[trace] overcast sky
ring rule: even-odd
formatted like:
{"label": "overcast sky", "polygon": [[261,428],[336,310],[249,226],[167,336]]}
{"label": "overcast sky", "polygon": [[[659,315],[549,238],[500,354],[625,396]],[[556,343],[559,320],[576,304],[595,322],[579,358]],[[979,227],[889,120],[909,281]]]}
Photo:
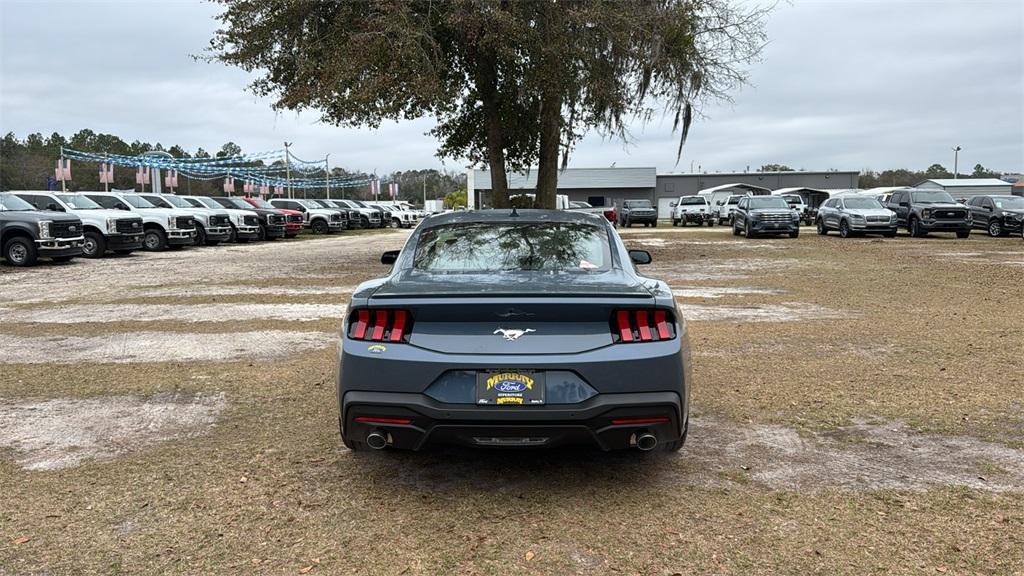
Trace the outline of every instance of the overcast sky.
{"label": "overcast sky", "polygon": [[[689,171],[691,162],[707,171],[732,171],[774,162],[805,169],[925,168],[936,161],[952,169],[954,145],[962,145],[961,172],[979,163],[1000,171],[1024,171],[1024,1],[966,2],[808,2],[781,3],[768,22],[769,42],[761,62],[750,67],[750,85],[737,92],[734,103],[709,106],[693,128],[682,160],[677,165],[670,118],[635,128],[631,145],[588,137],[569,160],[573,167],[656,166],[660,172]],[[216,5],[195,1],[137,2],[63,2],[0,0],[0,131],[23,138],[31,132],[71,134],[82,128],[140,140],[216,151],[225,141],[236,141],[247,153],[280,148],[284,139],[293,142],[296,155],[309,161],[330,152],[332,165],[378,173],[443,165],[434,154],[436,142],[425,134],[432,126],[430,119],[388,124],[377,130],[342,129],[319,123],[316,114],[273,113],[268,102],[247,93],[248,75],[236,69],[195,61],[190,55],[202,52],[216,26]],[[446,160],[444,167],[461,170],[463,162]]]}

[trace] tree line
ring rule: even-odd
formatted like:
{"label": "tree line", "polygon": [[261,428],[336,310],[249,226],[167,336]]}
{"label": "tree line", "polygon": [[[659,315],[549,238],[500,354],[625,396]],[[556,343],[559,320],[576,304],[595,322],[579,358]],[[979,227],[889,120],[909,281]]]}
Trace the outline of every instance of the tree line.
{"label": "tree line", "polygon": [[[229,141],[212,154],[200,146],[193,153],[178,145],[165,146],[159,142],[153,144],[136,140],[129,143],[117,136],[83,129],[68,137],[55,132],[48,137],[38,133],[30,134],[22,140],[13,133],[6,134],[0,142],[0,190],[46,190],[54,173],[55,162],[62,147],[100,154],[136,155],[153,151],[164,151],[177,158],[206,158],[239,156],[243,153],[241,147]],[[440,199],[453,192],[464,191],[466,187],[465,173],[443,170],[421,169],[400,171],[378,176],[381,180],[398,181],[400,199],[421,205],[425,191],[427,199]],[[66,184],[70,190],[103,190],[103,185],[99,181],[99,165],[73,162],[72,180]],[[210,180],[193,179],[180,175],[178,192],[200,195],[223,195],[223,177]],[[113,189],[132,189],[137,188],[134,169],[115,166]],[[371,199],[370,187],[366,185],[354,188],[332,190],[332,196],[337,198],[343,194],[348,198]],[[332,176],[360,179],[373,177],[365,172],[333,167]],[[324,198],[326,189],[295,190],[297,197]],[[241,194],[243,183],[238,179],[235,194]],[[386,199],[386,187],[382,187],[382,200]]]}
{"label": "tree line", "polygon": [[[913,186],[925,180],[934,179],[948,179],[954,177],[953,173],[940,164],[936,163],[921,171],[906,169],[889,169],[878,172],[868,169],[862,171],[859,177],[858,186],[863,189],[894,186]],[[965,173],[961,172],[957,174],[957,178],[1000,178],[1001,174],[985,167],[980,163],[975,165],[971,173]]]}

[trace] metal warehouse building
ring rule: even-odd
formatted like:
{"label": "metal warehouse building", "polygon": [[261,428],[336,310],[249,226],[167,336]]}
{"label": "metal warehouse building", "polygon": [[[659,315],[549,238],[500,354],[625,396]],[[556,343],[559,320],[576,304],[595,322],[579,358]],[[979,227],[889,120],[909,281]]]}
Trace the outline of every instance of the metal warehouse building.
{"label": "metal warehouse building", "polygon": [[962,198],[988,194],[1007,195],[1011,194],[1013,187],[1011,183],[999,179],[991,178],[965,179],[935,179],[927,180],[917,184],[916,188],[933,189],[946,191],[955,198]]}
{"label": "metal warehouse building", "polygon": [[[567,195],[571,201],[584,201],[596,206],[610,205],[621,199],[650,199],[659,209],[660,217],[668,217],[669,204],[674,199],[684,195],[693,195],[704,189],[731,184],[747,184],[772,190],[784,188],[804,188],[824,190],[854,189],[858,187],[859,171],[785,172],[693,173],[669,173],[657,174],[655,168],[647,167],[608,168],[571,168],[559,172],[558,193]],[[473,191],[469,199],[471,207],[485,207],[490,205],[490,173],[486,170],[468,170],[468,189]],[[535,193],[537,170],[524,173],[509,174],[510,193]]]}

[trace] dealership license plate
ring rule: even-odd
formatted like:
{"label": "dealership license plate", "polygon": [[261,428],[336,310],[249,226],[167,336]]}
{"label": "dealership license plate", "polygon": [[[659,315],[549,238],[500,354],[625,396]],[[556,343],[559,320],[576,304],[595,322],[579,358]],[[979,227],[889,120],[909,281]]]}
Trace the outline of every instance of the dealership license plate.
{"label": "dealership license plate", "polygon": [[513,370],[498,370],[494,371],[480,372],[477,375],[476,389],[477,405],[507,405],[511,406],[528,405],[543,405],[545,401],[545,387],[544,376],[543,372]]}

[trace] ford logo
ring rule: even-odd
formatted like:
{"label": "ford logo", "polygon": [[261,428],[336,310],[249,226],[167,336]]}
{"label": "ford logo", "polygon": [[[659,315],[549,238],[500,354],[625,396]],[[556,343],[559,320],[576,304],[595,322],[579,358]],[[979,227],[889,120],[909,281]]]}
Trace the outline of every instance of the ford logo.
{"label": "ford logo", "polygon": [[139,227],[139,223],[137,222],[133,222],[132,224],[132,228],[137,228]]}
{"label": "ford logo", "polygon": [[507,381],[502,381],[493,386],[498,392],[513,393],[520,393],[525,391],[528,388],[525,382]]}
{"label": "ford logo", "polygon": [[68,230],[73,232],[74,231],[76,230],[76,226],[72,225],[68,227]]}

